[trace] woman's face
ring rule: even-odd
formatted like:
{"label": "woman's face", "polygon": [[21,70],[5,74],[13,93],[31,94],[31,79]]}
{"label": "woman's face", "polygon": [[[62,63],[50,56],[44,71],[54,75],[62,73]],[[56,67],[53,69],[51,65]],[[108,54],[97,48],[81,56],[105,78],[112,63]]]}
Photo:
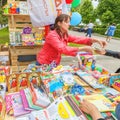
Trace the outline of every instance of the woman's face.
{"label": "woman's face", "polygon": [[58,23],[62,32],[64,33],[67,32],[70,25],[70,19],[66,20],[68,21],[63,21]]}

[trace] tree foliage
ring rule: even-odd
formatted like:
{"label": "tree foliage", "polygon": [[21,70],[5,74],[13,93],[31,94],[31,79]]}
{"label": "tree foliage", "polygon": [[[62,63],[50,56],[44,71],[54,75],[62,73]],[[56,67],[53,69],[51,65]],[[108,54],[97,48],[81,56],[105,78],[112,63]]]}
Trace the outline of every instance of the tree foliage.
{"label": "tree foliage", "polygon": [[82,16],[84,24],[85,23],[88,23],[91,19],[94,23],[95,19],[96,15],[95,16],[95,11],[92,4],[91,0],[84,0],[83,4],[80,6],[80,12]]}
{"label": "tree foliage", "polygon": [[100,18],[103,23],[106,23],[109,22],[107,23],[112,22],[119,23],[120,17],[120,0],[100,0],[100,2],[97,8],[97,14],[99,18]]}
{"label": "tree foliage", "polygon": [[111,23],[115,22],[113,21],[114,19],[114,14],[110,11],[109,10],[107,11],[106,12],[102,14],[101,18],[101,22],[102,20],[104,24]]}
{"label": "tree foliage", "polygon": [[3,15],[3,8],[2,8],[7,2],[7,0],[0,0],[0,24],[7,24],[8,23],[7,18],[7,17]]}
{"label": "tree foliage", "polygon": [[94,10],[91,0],[85,0],[76,8],[74,8],[73,7],[72,12],[76,11],[81,14],[82,18],[82,22],[85,23],[89,23],[89,22],[91,19],[94,23],[95,19],[95,15],[96,17],[95,13],[96,13]]}
{"label": "tree foliage", "polygon": [[0,7],[4,6],[7,2],[7,0],[0,0]]}

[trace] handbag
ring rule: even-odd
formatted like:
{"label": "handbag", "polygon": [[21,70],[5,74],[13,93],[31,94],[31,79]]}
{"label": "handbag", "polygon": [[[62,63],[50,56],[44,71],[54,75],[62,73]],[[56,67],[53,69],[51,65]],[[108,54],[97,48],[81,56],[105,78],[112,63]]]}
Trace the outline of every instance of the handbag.
{"label": "handbag", "polygon": [[108,32],[108,31],[106,29],[105,34],[106,36]]}

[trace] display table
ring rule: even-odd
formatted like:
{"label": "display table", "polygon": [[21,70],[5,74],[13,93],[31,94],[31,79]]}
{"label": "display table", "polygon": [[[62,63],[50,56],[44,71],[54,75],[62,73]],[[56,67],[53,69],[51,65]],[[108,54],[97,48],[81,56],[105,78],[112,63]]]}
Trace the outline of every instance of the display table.
{"label": "display table", "polygon": [[[101,90],[96,89],[96,90],[92,88],[82,80],[77,76],[74,76],[75,80],[78,84],[82,86],[86,89],[88,89],[89,92],[91,92],[96,93],[93,95],[101,93]],[[5,115],[5,119],[3,120],[15,120],[15,118],[11,116]],[[91,120],[90,118],[89,120]],[[95,92],[93,92],[93,91],[94,91]]]}
{"label": "display table", "polygon": [[15,72],[19,71],[18,70],[18,66],[25,66],[29,64],[33,61],[36,61],[34,60],[30,60],[23,62],[25,61],[20,62],[22,61],[19,61],[19,57],[21,56],[25,57],[33,55],[36,55],[40,49],[41,49],[43,45],[36,45],[32,46],[10,46],[9,53],[10,51],[10,62],[12,67],[12,71]]}

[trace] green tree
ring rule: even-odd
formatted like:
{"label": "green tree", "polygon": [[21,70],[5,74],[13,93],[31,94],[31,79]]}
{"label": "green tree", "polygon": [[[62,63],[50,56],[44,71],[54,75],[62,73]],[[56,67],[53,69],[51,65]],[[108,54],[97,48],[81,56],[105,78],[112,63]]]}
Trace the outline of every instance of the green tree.
{"label": "green tree", "polygon": [[89,20],[92,20],[94,23],[95,19],[95,12],[91,1],[89,0],[84,0],[84,1],[80,6],[80,11],[79,11],[82,16],[82,22],[85,23],[89,23]]}
{"label": "green tree", "polygon": [[7,2],[7,0],[0,0],[0,7],[4,6]]}
{"label": "green tree", "polygon": [[8,21],[7,17],[3,15],[3,10],[4,9],[0,8],[0,24],[7,24],[8,22]]}
{"label": "green tree", "polygon": [[[97,8],[97,14],[99,18],[100,18],[103,23],[106,23],[107,21],[109,22],[112,22],[119,23],[120,17],[120,13],[119,15],[120,11],[120,0],[100,0],[100,2]],[[109,17],[109,21],[108,20],[108,19]],[[106,16],[108,15],[108,17]],[[111,15],[111,19],[110,17]]]}
{"label": "green tree", "polygon": [[0,0],[0,24],[7,24],[8,22],[7,17],[3,15],[3,8],[2,8],[7,2],[7,0]]}
{"label": "green tree", "polygon": [[114,14],[110,11],[106,11],[106,12],[102,14],[101,18],[101,22],[102,20],[104,24],[115,22],[113,21],[114,19]]}

